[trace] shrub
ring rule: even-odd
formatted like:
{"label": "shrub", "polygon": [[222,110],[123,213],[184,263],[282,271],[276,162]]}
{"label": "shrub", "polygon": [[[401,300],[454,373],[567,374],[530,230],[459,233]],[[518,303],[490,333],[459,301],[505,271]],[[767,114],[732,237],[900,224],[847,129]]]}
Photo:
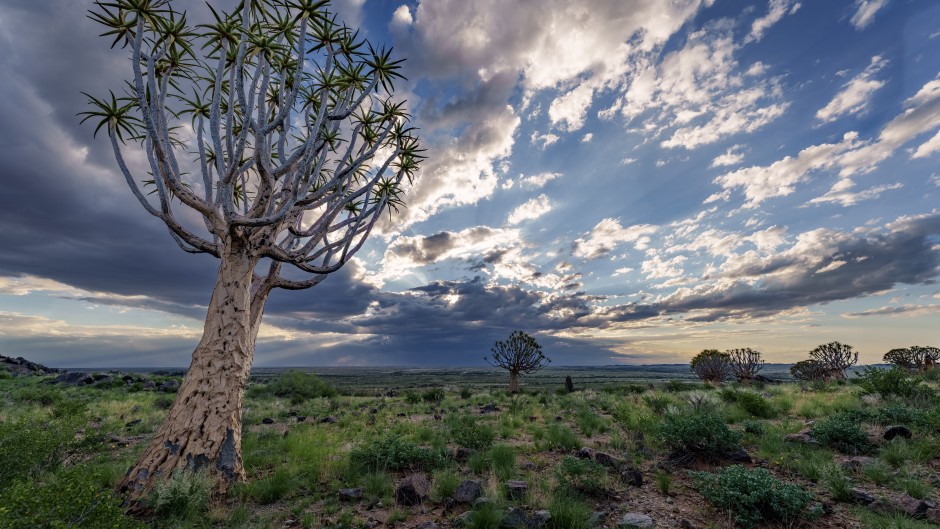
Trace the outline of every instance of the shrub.
{"label": "shrub", "polygon": [[563,494],[559,495],[556,494],[552,499],[548,507],[551,516],[548,521],[547,526],[550,529],[589,529],[589,523],[592,512],[591,506],[577,498],[573,498]]}
{"label": "shrub", "polygon": [[475,450],[484,450],[490,447],[494,442],[496,435],[492,427],[486,424],[481,424],[476,417],[466,414],[452,416],[448,418],[449,426],[452,438],[458,445]]}
{"label": "shrub", "polygon": [[425,391],[421,396],[422,400],[429,402],[440,402],[444,400],[445,396],[445,392],[443,388],[432,388]]}
{"label": "shrub", "polygon": [[721,417],[716,414],[668,414],[662,424],[660,433],[663,443],[679,455],[708,460],[718,459],[741,448],[739,444],[741,434],[730,430]]}
{"label": "shrub", "polygon": [[283,468],[278,468],[270,475],[262,479],[249,482],[243,485],[240,490],[240,495],[244,498],[250,498],[256,502],[263,505],[271,504],[280,500],[286,496],[295,488],[297,484],[295,480],[287,470]]}
{"label": "shrub", "polygon": [[803,519],[817,518],[821,514],[821,510],[813,501],[813,495],[797,485],[784,482],[774,477],[766,469],[748,469],[740,465],[734,465],[720,470],[716,473],[700,472],[690,472],[696,487],[705,499],[718,509],[730,511],[735,517],[735,522],[749,528],[762,523],[774,523],[793,524]]}
{"label": "shrub", "polygon": [[[667,392],[674,393],[692,390],[696,388],[695,384],[690,383],[678,380],[670,380],[663,384],[663,390]],[[643,394],[643,391],[638,392]]]}
{"label": "shrub", "polygon": [[772,419],[777,415],[776,411],[769,401],[756,393],[746,392],[738,392],[736,403],[744,410],[754,417],[766,419]]}
{"label": "shrub", "polygon": [[404,395],[404,399],[406,403],[411,404],[419,404],[421,401],[421,395],[414,391],[407,391]]}
{"label": "shrub", "polygon": [[44,406],[50,406],[62,400],[62,395],[59,390],[48,387],[25,387],[15,394],[15,400],[22,402],[28,402]]}
{"label": "shrub", "polygon": [[292,370],[281,375],[267,385],[267,391],[278,397],[290,399],[293,404],[299,404],[309,399],[321,397],[334,397],[337,393],[336,389],[324,381],[314,373],[308,373]]}
{"label": "shrub", "polygon": [[766,430],[764,423],[758,421],[752,420],[748,420],[743,423],[743,428],[744,432],[752,435],[759,436],[763,435]]}
{"label": "shrub", "polygon": [[912,403],[929,403],[936,400],[936,393],[921,380],[903,368],[895,367],[888,369],[882,369],[869,366],[864,371],[860,377],[859,383],[865,393],[879,395],[884,398],[896,397]]}
{"label": "shrub", "polygon": [[41,472],[54,470],[76,444],[75,433],[79,423],[76,417],[51,418],[23,417],[0,422],[0,490],[18,479],[32,479]]}
{"label": "shrub", "polygon": [[602,485],[606,474],[605,468],[595,462],[588,459],[583,459],[567,456],[554,469],[555,476],[559,485],[557,490],[569,494],[582,494],[588,496],[601,496],[606,491]]}
{"label": "shrub", "polygon": [[434,472],[432,481],[431,498],[438,503],[442,503],[448,498],[453,496],[463,479],[461,475],[453,469],[445,469]]}
{"label": "shrub", "polygon": [[504,512],[492,503],[482,503],[474,508],[470,516],[468,528],[473,529],[500,529],[504,516]]}
{"label": "shrub", "polygon": [[463,399],[468,399],[472,398],[473,394],[473,391],[469,388],[465,387],[460,389],[460,397]]}
{"label": "shrub", "polygon": [[353,449],[350,453],[350,463],[355,467],[366,470],[377,471],[424,470],[429,471],[444,465],[445,459],[442,451],[423,447],[394,436],[386,436],[370,443]]}
{"label": "shrub", "polygon": [[516,453],[516,449],[509,445],[499,444],[493,446],[489,451],[489,459],[493,469],[499,479],[504,480],[510,479],[515,469]]}
{"label": "shrub", "polygon": [[168,410],[172,405],[174,401],[174,397],[167,395],[160,395],[155,398],[153,402],[153,406],[157,409],[164,410]]}
{"label": "shrub", "polygon": [[554,449],[573,450],[578,449],[581,445],[580,439],[574,431],[568,427],[561,424],[549,424],[545,431],[545,439],[550,449]]}
{"label": "shrub", "polygon": [[47,475],[41,480],[20,480],[10,484],[0,494],[0,529],[42,528],[133,529],[143,528],[143,524],[124,515],[120,500],[109,490],[103,490],[99,485],[102,479],[95,468],[78,466]]}
{"label": "shrub", "polygon": [[185,520],[201,515],[207,510],[212,489],[212,481],[205,472],[193,472],[189,470],[182,470],[174,473],[168,480],[160,482],[154,487],[150,497],[150,506],[156,514],[176,520]]}
{"label": "shrub", "polygon": [[829,446],[845,454],[863,454],[872,452],[873,447],[866,433],[860,428],[858,420],[847,413],[841,412],[822,420],[817,421],[812,428],[812,436],[821,443]]}

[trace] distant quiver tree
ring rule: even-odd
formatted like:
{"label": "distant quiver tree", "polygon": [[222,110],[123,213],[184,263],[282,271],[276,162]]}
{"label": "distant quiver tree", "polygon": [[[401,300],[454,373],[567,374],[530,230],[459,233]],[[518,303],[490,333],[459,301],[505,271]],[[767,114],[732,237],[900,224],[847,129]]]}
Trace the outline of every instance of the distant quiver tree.
{"label": "distant quiver tree", "polygon": [[550,363],[550,359],[544,356],[541,347],[533,337],[521,331],[513,331],[506,341],[497,341],[491,350],[491,356],[484,358],[492,367],[498,367],[509,371],[509,391],[514,394],[519,392],[519,375],[533,373],[545,367]]}
{"label": "distant quiver tree", "polygon": [[827,367],[815,360],[809,359],[800,361],[790,367],[790,372],[793,377],[798,380],[809,381],[822,381],[828,378],[830,373]]}
{"label": "distant quiver tree", "polygon": [[846,370],[858,362],[858,353],[849,345],[836,341],[820,345],[810,351],[810,358],[816,361],[825,368],[827,374],[825,378],[829,379],[844,380]]}
{"label": "distant quiver tree", "polygon": [[690,367],[691,371],[694,372],[699,379],[705,382],[718,384],[727,378],[730,372],[730,354],[714,349],[706,349],[698,354],[691,360]]}
{"label": "distant quiver tree", "polygon": [[733,349],[726,352],[729,354],[729,366],[731,374],[741,383],[748,386],[764,366],[764,361],[761,356],[761,353],[750,348],[744,348],[742,349]]}
{"label": "distant quiver tree", "polygon": [[[208,253],[221,261],[201,338],[193,353],[190,367],[164,422],[119,485],[133,502],[142,497],[160,477],[166,478],[178,469],[209,470],[221,490],[244,478],[241,449],[243,396],[266,300],[273,289],[301,290],[315,286],[350,260],[360,249],[382,214],[399,210],[404,186],[410,182],[423,156],[402,102],[391,98],[402,61],[391,59],[391,51],[372,47],[328,13],[326,0],[244,0],[230,12],[211,7],[212,23],[194,27],[168,0],[99,0],[88,16],[105,27],[104,35],[129,52],[132,75],[121,96],[89,97],[92,109],[82,114],[107,134],[120,171],[141,207],[166,225],[173,240],[187,253]],[[131,162],[145,159],[146,171]]]}
{"label": "distant quiver tree", "polygon": [[929,346],[911,346],[909,349],[915,359],[916,365],[920,370],[930,370],[937,366],[938,362],[940,362],[940,348]]}
{"label": "distant quiver tree", "polygon": [[889,351],[884,355],[883,360],[887,363],[906,369],[913,369],[918,367],[918,360],[913,351],[909,348],[896,348]]}

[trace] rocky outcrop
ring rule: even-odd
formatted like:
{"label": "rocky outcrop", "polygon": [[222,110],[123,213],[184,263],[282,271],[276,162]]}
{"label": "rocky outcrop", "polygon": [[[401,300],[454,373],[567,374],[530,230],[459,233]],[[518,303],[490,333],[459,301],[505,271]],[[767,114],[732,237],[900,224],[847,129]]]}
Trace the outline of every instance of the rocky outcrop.
{"label": "rocky outcrop", "polygon": [[40,364],[29,361],[22,357],[16,357],[16,358],[0,355],[0,371],[5,370],[14,376],[46,375],[58,373],[59,369],[49,368]]}

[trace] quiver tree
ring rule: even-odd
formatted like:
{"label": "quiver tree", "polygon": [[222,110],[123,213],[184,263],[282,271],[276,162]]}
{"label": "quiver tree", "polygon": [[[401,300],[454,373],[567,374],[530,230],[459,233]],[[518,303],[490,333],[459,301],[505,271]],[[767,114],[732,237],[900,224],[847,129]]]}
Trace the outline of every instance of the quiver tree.
{"label": "quiver tree", "polygon": [[741,383],[748,386],[764,365],[764,361],[761,357],[761,353],[749,348],[733,349],[726,352],[729,354],[729,368],[732,375]]}
{"label": "quiver tree", "polygon": [[547,366],[551,362],[542,352],[542,348],[533,337],[521,331],[514,331],[506,341],[497,341],[491,350],[491,356],[484,358],[492,367],[498,367],[509,371],[509,391],[514,394],[519,392],[519,378],[521,374],[530,374]]}
{"label": "quiver tree", "polygon": [[[348,262],[362,246],[382,214],[398,210],[403,186],[410,182],[422,156],[402,103],[391,98],[401,61],[390,59],[390,51],[375,49],[327,13],[325,0],[247,0],[228,13],[211,7],[213,22],[193,28],[168,0],[115,0],[97,3],[89,17],[106,27],[105,35],[129,52],[132,75],[122,97],[89,98],[93,109],[82,114],[107,133],[119,169],[142,208],[165,224],[173,240],[187,253],[208,253],[221,261],[202,336],[193,353],[190,367],[166,418],[119,487],[134,501],[142,497],[159,476],[167,477],[176,469],[209,470],[221,490],[244,477],[241,450],[242,400],[265,302],[272,289],[300,290],[312,287]],[[146,160],[146,171],[131,166],[130,159]]]}
{"label": "quiver tree", "polygon": [[713,349],[706,349],[699,353],[691,360],[690,367],[691,371],[694,372],[699,379],[705,382],[718,384],[727,378],[730,372],[730,354]]}
{"label": "quiver tree", "polygon": [[906,369],[913,369],[920,366],[918,360],[914,352],[909,348],[895,348],[886,353],[883,358],[884,362]]}
{"label": "quiver tree", "polygon": [[912,346],[908,348],[915,360],[915,365],[920,369],[925,371],[934,368],[940,360],[940,348],[929,346]]}
{"label": "quiver tree", "polygon": [[815,360],[808,359],[798,362],[790,367],[790,373],[795,379],[805,381],[818,381],[825,380],[831,375],[827,367]]}
{"label": "quiver tree", "polygon": [[826,379],[845,380],[845,370],[858,362],[858,353],[849,345],[834,341],[829,343],[818,346],[810,352],[810,358],[818,362],[824,367],[827,372]]}

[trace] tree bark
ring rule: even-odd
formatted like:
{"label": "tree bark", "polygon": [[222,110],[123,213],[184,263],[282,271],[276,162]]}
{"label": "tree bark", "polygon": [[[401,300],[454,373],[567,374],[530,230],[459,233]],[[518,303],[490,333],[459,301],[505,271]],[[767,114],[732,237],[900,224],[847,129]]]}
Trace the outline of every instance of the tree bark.
{"label": "tree bark", "polygon": [[245,479],[241,453],[242,407],[245,386],[248,379],[265,300],[270,290],[270,285],[252,285],[253,271],[258,259],[242,248],[223,253],[200,342],[193,351],[191,364],[165,419],[146,448],[118,486],[130,503],[138,503],[159,479],[165,479],[180,468],[195,471],[206,469],[214,479],[218,490],[223,491],[236,482]]}
{"label": "tree bark", "polygon": [[519,374],[514,371],[510,371],[509,392],[514,394],[519,392]]}

